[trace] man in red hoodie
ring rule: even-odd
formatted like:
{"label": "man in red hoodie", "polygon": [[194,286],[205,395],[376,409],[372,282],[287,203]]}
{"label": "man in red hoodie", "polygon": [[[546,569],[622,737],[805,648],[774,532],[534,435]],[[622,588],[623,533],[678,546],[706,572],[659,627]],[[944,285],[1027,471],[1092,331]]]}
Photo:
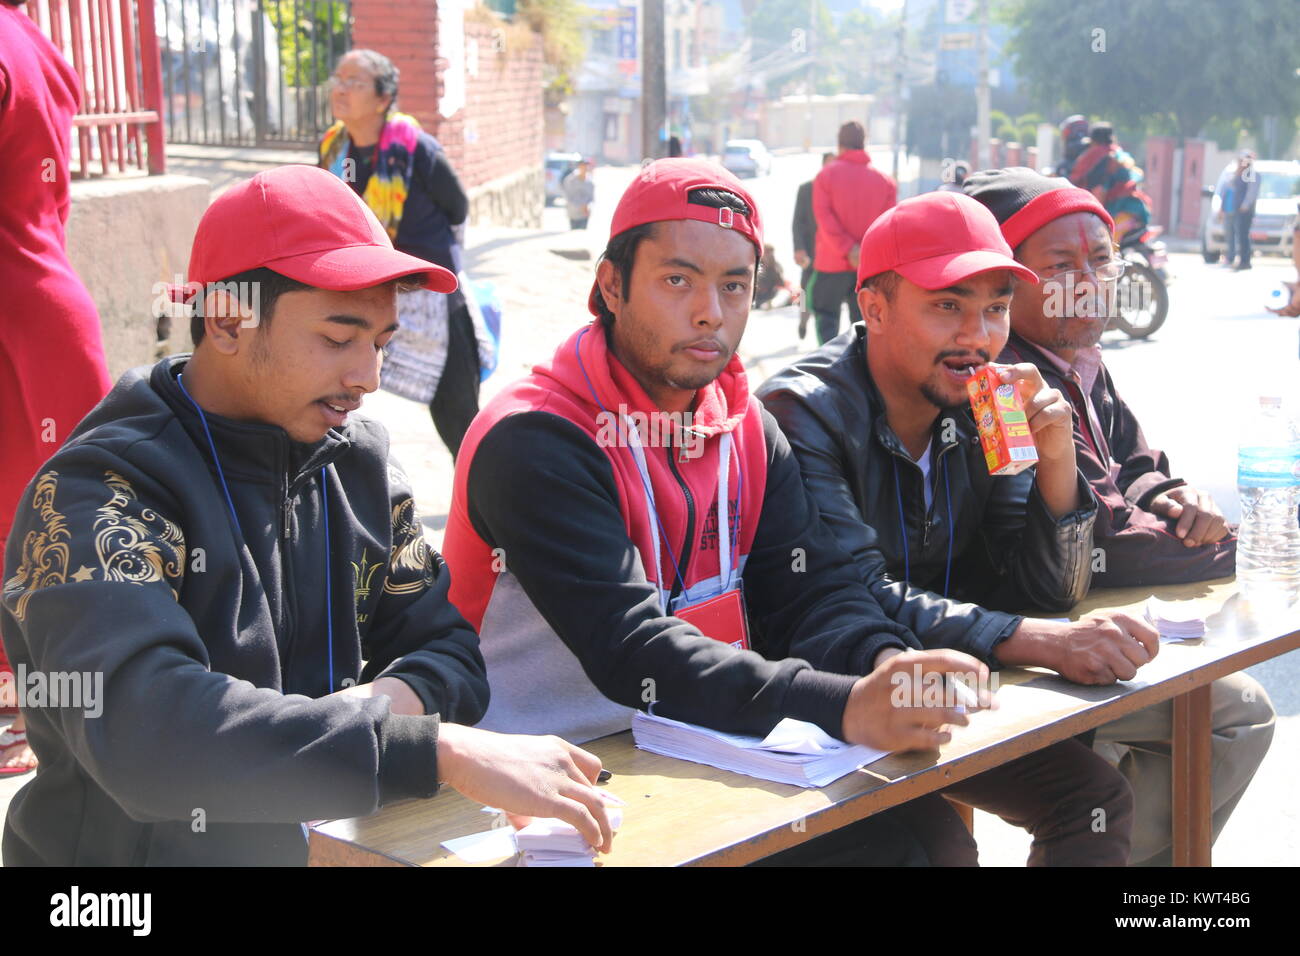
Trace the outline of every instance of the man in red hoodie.
{"label": "man in red hoodie", "polygon": [[862,319],[856,299],[855,281],[861,237],[876,218],[897,203],[897,186],[893,179],[873,167],[865,146],[865,131],[862,123],[851,121],[841,125],[838,136],[839,155],[819,172],[813,184],[813,205],[817,228],[814,268],[817,275],[812,297],[819,345],[839,334],[841,306],[847,302],[851,326]]}
{"label": "man in red hoodie", "polygon": [[[765,734],[785,716],[806,720],[843,739],[898,751],[933,746],[948,739],[947,725],[967,723],[956,709],[894,705],[894,674],[965,671],[985,678],[985,666],[957,650],[922,651],[914,634],[887,618],[819,517],[785,437],[749,392],[746,374],[735,352],[750,310],[762,235],[757,207],[738,181],[719,167],[692,159],[664,159],[646,166],[619,203],[588,304],[596,320],[576,331],[551,359],[501,393],[476,417],[461,448],[444,548],[452,572],[451,599],[478,630],[493,692],[484,727],[554,733],[576,743],[628,729],[633,707],[729,732]],[[931,863],[974,863],[974,844],[943,799],[932,795],[812,842],[782,862],[908,862],[920,846]]]}

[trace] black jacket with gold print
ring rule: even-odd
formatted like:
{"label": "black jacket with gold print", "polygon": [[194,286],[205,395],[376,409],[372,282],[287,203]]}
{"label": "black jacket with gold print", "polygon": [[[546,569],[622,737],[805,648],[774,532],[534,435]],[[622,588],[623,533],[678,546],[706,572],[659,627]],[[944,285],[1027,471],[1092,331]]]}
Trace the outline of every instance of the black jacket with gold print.
{"label": "black jacket with gold print", "polygon": [[[0,630],[15,671],[40,771],[10,804],[3,840],[4,865],[289,864],[306,862],[305,821],[363,815],[397,799],[430,796],[437,790],[437,719],[474,724],[487,709],[488,687],[475,633],[447,598],[449,573],[423,539],[407,480],[388,460],[388,437],[381,425],[358,417],[312,446],[293,442],[282,429],[206,415],[211,438],[177,382],[188,355],[127,373],[27,487],[6,548]],[[363,700],[326,695],[381,676],[399,676],[422,698],[428,718],[392,715],[385,697]],[[215,447],[225,482],[212,464]]]}

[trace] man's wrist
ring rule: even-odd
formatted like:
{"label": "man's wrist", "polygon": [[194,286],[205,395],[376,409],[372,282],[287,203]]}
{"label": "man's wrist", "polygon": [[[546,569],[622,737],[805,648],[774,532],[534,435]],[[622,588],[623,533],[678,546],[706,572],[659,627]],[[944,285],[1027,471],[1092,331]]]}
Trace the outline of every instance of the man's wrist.
{"label": "man's wrist", "polygon": [[1041,666],[1055,670],[1060,655],[1059,623],[1026,617],[1009,637],[994,648],[998,661],[1006,666]]}
{"label": "man's wrist", "polygon": [[464,726],[448,723],[440,723],[437,744],[437,767],[438,783],[457,788],[456,782],[464,762],[463,746],[464,740]]}
{"label": "man's wrist", "polygon": [[1081,507],[1077,465],[1072,448],[1066,455],[1055,459],[1041,459],[1035,470],[1035,482],[1041,499],[1053,517],[1058,520]]}

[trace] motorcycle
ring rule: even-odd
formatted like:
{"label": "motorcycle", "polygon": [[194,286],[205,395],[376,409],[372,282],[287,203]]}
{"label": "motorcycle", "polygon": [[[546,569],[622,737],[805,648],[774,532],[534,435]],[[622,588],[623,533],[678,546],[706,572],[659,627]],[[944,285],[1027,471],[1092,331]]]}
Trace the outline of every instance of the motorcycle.
{"label": "motorcycle", "polygon": [[1127,266],[1116,287],[1117,309],[1109,327],[1119,329],[1135,340],[1149,337],[1162,326],[1167,317],[1169,305],[1167,284],[1170,280],[1166,244],[1158,238],[1163,228],[1156,226],[1142,231],[1134,230],[1120,241],[1120,254]]}

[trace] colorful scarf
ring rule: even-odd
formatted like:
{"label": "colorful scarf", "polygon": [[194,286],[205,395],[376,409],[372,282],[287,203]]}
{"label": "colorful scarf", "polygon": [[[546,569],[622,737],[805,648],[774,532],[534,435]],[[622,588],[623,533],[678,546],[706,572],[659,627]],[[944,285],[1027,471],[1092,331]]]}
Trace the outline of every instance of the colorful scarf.
{"label": "colorful scarf", "polygon": [[[388,116],[377,145],[372,173],[361,197],[384,226],[390,238],[395,241],[401,220],[405,201],[409,193],[417,142],[421,127],[415,117],[402,113],[394,113]],[[347,182],[355,182],[355,170],[352,177],[345,175],[345,163],[349,156],[351,144],[342,121],[337,121],[326,131],[319,146],[320,166]]]}

